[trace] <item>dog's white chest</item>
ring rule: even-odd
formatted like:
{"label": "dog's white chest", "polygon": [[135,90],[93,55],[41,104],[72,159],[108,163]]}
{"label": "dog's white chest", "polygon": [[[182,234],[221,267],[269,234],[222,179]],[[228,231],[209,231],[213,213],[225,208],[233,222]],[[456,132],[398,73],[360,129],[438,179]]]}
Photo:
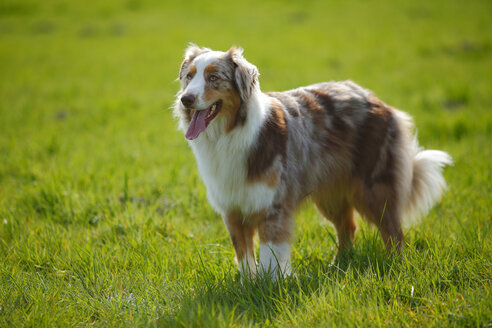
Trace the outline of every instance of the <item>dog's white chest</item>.
{"label": "dog's white chest", "polygon": [[276,189],[261,183],[252,183],[247,181],[247,152],[229,143],[220,143],[212,144],[205,142],[194,143],[192,148],[196,158],[199,171],[203,179],[207,189],[207,194],[209,201],[216,210],[223,215],[233,210],[240,210],[245,215],[258,212],[266,208],[272,204],[275,194]]}

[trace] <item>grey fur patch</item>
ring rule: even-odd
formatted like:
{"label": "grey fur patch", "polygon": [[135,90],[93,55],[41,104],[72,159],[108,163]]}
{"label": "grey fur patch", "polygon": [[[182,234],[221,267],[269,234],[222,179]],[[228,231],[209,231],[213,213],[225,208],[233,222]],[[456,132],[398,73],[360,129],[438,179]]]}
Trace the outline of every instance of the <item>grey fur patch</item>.
{"label": "grey fur patch", "polygon": [[241,48],[232,47],[226,54],[230,57],[235,66],[235,82],[241,99],[243,103],[247,101],[250,97],[253,91],[258,85],[258,78],[259,74],[257,68],[252,64],[247,61],[242,55],[243,51]]}

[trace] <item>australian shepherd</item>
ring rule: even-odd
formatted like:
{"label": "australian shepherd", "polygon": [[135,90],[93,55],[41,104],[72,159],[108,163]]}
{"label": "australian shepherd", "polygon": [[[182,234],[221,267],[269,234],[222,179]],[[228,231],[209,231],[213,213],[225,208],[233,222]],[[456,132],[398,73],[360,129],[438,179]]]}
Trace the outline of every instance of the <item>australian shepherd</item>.
{"label": "australian shepherd", "polygon": [[[310,197],[322,215],[334,224],[337,234],[340,253],[351,247],[357,226],[354,216],[354,209],[364,218],[378,227],[387,249],[399,248],[403,241],[402,220],[422,215],[427,212],[439,198],[446,184],[442,174],[443,167],[452,163],[451,157],[445,152],[436,150],[421,150],[413,133],[412,119],[406,114],[384,103],[370,92],[351,81],[319,83],[282,92],[263,93],[260,89],[257,68],[243,57],[242,49],[233,47],[226,52],[214,51],[192,45],[187,48],[179,73],[180,87],[173,110],[195,156],[199,171],[205,183],[210,204],[221,215],[232,240],[241,274],[255,275],[259,269],[274,279],[280,274],[289,274],[291,270],[290,245],[293,236],[295,211],[303,199]],[[253,239],[257,231],[260,243],[259,262],[256,264]]]}

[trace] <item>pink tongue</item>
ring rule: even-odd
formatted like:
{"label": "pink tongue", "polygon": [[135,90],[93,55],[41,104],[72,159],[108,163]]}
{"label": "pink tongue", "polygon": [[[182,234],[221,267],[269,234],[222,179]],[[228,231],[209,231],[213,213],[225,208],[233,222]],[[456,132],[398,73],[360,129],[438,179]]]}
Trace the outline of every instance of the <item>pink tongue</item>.
{"label": "pink tongue", "polygon": [[206,129],[206,117],[209,110],[205,110],[195,111],[192,118],[189,126],[185,136],[188,140],[192,140],[198,137],[199,134]]}

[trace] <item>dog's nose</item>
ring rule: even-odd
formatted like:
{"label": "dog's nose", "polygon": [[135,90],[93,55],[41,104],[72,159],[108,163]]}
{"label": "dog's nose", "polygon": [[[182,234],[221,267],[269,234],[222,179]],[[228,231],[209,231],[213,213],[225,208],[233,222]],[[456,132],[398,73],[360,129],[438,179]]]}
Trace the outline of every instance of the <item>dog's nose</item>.
{"label": "dog's nose", "polygon": [[186,94],[181,97],[181,101],[185,107],[191,107],[195,101],[195,96],[191,94]]}

